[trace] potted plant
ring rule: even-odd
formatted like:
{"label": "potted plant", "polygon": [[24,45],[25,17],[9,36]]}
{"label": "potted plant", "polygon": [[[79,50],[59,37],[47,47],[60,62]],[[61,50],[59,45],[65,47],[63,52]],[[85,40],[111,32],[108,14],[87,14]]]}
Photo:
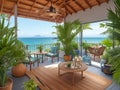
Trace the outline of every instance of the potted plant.
{"label": "potted plant", "polygon": [[43,45],[40,45],[36,48],[40,51],[38,52],[42,52],[43,48]]}
{"label": "potted plant", "polygon": [[28,81],[23,83],[24,85],[24,90],[36,90],[37,84],[38,83],[35,83],[33,79],[31,79]]}
{"label": "potted plant", "polygon": [[111,64],[109,64],[110,56],[110,50],[108,50],[103,54],[101,62],[101,70],[106,74],[112,74],[111,68]]}
{"label": "potted plant", "polygon": [[[0,90],[12,90],[12,80],[8,78],[7,73],[8,69],[12,66],[19,62],[21,62],[21,61],[25,56],[25,54],[22,54],[25,52],[22,52],[23,44],[21,44],[19,40],[17,40],[15,32],[15,27],[10,27],[8,22],[6,26],[5,22],[5,18],[4,17],[0,17]],[[7,85],[8,84],[10,85]]]}
{"label": "potted plant", "polygon": [[88,43],[84,41],[82,44],[82,46],[85,51],[85,55],[87,55],[87,51],[90,46],[90,44],[88,44]]}
{"label": "potted plant", "polygon": [[72,42],[75,36],[81,31],[82,31],[81,27],[79,26],[81,26],[79,21],[77,20],[76,20],[72,22],[64,22],[64,24],[59,24],[55,26],[55,27],[57,31],[56,32],[52,32],[56,34],[58,39],[61,43],[63,47],[64,53],[65,51],[64,60],[66,61],[71,60],[71,55],[69,54],[73,53],[73,49]]}
{"label": "potted plant", "polygon": [[25,74],[27,70],[26,66],[22,63],[27,59],[24,58],[28,56],[26,55],[27,53],[26,54],[25,49],[22,43],[20,42],[19,41],[20,44],[19,45],[21,46],[17,46],[17,50],[18,50],[16,54],[16,57],[18,53],[21,57],[17,59],[20,59],[18,60],[17,61],[14,65],[11,70],[12,75],[15,77],[20,77],[24,75],[25,75]]}

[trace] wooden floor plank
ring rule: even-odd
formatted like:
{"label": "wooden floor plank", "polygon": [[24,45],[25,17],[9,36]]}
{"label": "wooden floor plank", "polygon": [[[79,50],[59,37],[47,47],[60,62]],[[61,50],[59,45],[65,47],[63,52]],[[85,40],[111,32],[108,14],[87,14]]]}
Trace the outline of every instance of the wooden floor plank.
{"label": "wooden floor plank", "polygon": [[38,81],[36,77],[30,72],[26,72],[27,75],[31,78],[37,83],[39,88],[42,90],[50,90],[46,85],[45,86],[43,81],[42,83]]}
{"label": "wooden floor plank", "polygon": [[[58,75],[58,71],[57,67],[52,67],[52,66],[48,68],[43,67],[39,67],[27,72],[27,75],[31,78],[33,78],[36,82],[40,84],[39,87],[44,87],[41,85],[42,84],[38,82],[35,77],[39,78],[46,86],[47,87],[51,90],[105,90],[105,88],[109,86],[112,82],[112,81],[96,74],[94,74],[90,72],[86,71],[84,72],[85,78],[84,77],[81,81],[80,78],[80,73],[75,73],[75,85],[72,85],[72,74],[68,73],[65,74],[59,77]],[[44,90],[46,90],[45,88]]]}

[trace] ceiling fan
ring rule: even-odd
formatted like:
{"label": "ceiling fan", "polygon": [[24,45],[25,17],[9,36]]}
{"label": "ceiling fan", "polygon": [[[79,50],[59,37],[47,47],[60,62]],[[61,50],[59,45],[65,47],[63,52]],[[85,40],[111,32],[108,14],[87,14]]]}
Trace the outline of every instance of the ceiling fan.
{"label": "ceiling fan", "polygon": [[52,0],[50,0],[51,6],[50,4],[49,11],[52,12],[56,13],[56,9],[52,6]]}
{"label": "ceiling fan", "polygon": [[56,10],[52,5],[52,0],[50,0],[50,6],[48,10],[46,11],[48,12],[50,16],[52,16],[56,14]]}

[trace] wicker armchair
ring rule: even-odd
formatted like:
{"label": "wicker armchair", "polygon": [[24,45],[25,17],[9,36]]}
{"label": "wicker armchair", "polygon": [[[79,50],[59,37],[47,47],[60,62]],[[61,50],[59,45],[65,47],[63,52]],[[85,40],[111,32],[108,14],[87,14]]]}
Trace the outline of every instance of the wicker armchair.
{"label": "wicker armchair", "polygon": [[105,49],[105,48],[106,47],[102,46],[98,48],[93,48],[91,47],[88,49],[91,55],[92,54],[94,56],[94,60],[95,62],[95,58],[97,55],[100,59],[101,54],[102,56]]}

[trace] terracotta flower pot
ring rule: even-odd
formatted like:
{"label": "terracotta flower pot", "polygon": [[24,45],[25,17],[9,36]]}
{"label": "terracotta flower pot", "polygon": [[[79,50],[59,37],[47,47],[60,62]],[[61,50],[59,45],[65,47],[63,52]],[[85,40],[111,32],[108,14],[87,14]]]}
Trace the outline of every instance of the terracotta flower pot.
{"label": "terracotta flower pot", "polygon": [[25,74],[27,70],[26,66],[23,64],[21,63],[17,65],[12,68],[12,75],[16,77],[20,77],[24,75],[25,75]]}
{"label": "terracotta flower pot", "polygon": [[64,60],[66,61],[70,61],[71,59],[71,55],[64,55]]}
{"label": "terracotta flower pot", "polygon": [[12,88],[13,82],[11,78],[8,78],[6,83],[4,87],[0,87],[0,90],[12,90]]}
{"label": "terracotta flower pot", "polygon": [[42,51],[43,50],[39,50],[40,54]]}

